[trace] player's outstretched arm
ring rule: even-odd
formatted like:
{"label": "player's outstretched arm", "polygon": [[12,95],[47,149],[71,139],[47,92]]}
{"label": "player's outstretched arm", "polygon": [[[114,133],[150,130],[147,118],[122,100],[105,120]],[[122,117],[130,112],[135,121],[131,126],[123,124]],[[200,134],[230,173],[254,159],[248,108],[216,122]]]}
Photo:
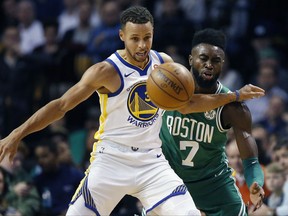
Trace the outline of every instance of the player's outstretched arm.
{"label": "player's outstretched arm", "polygon": [[178,111],[184,114],[198,112],[203,112],[211,110],[229,103],[231,102],[240,101],[256,98],[264,96],[265,92],[262,88],[250,84],[243,86],[239,91],[223,94],[194,94],[189,102],[184,106],[180,109]]}
{"label": "player's outstretched arm", "polygon": [[262,187],[264,183],[264,175],[260,164],[258,160],[258,148],[255,140],[251,134],[252,126],[251,114],[247,106],[243,103],[232,103],[225,106],[222,111],[222,122],[226,127],[229,126],[233,128],[234,133],[236,141],[240,154],[242,161],[244,172],[245,180],[248,186],[250,193],[250,199],[254,206],[254,210],[258,209],[263,203],[265,193]]}
{"label": "player's outstretched arm", "polygon": [[[99,88],[103,87],[103,83],[110,83],[106,80],[113,80],[113,78],[109,77],[108,73],[105,68],[107,68],[106,63],[100,63],[89,68],[84,74],[80,81],[68,90],[63,96],[58,99],[52,101],[40,109],[30,117],[30,118],[17,128],[12,131],[8,136],[0,141],[0,163],[5,156],[9,156],[9,160],[12,160],[17,150],[19,142],[25,137],[30,134],[34,132],[38,131],[46,127],[53,122],[63,117],[65,113],[72,109],[80,103],[88,98],[94,92]],[[107,89],[111,88],[108,84]]]}

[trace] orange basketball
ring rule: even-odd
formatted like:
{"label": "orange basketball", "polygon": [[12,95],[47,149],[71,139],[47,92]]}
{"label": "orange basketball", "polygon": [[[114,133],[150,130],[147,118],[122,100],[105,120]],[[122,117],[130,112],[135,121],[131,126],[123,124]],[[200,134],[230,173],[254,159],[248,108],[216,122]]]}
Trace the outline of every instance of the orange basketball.
{"label": "orange basketball", "polygon": [[187,68],[182,65],[178,63],[165,63],[160,65],[152,71],[148,78],[147,83],[147,89],[148,95],[151,100],[156,106],[165,110],[176,110],[182,106],[189,101],[194,92],[195,86],[193,77],[191,73]]}

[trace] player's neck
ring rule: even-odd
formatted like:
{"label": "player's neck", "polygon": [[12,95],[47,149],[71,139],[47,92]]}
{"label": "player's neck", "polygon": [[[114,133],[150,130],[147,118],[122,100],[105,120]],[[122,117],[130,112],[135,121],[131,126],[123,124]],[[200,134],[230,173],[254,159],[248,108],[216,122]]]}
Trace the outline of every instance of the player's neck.
{"label": "player's neck", "polygon": [[132,65],[141,68],[139,69],[144,69],[149,61],[149,57],[146,58],[145,61],[142,62],[136,61],[124,50],[118,50],[118,52],[123,59],[127,62]]}
{"label": "player's neck", "polygon": [[196,83],[195,93],[204,94],[213,94],[217,91],[218,85],[216,82],[212,87],[201,87],[197,84]]}

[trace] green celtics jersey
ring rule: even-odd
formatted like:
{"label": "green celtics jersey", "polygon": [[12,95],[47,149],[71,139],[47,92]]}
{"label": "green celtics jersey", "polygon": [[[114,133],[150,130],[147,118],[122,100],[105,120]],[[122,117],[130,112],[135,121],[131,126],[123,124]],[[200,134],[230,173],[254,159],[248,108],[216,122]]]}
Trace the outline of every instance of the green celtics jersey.
{"label": "green celtics jersey", "polygon": [[[225,146],[227,139],[226,135],[227,131],[221,124],[221,114],[223,107],[219,107],[219,108],[202,113],[182,114],[176,111],[166,111],[163,115],[163,122],[161,130],[160,137],[163,143],[162,146],[163,152],[166,158],[169,162],[171,166],[180,177],[186,182],[197,182],[212,177],[216,177],[222,174],[229,172],[228,163],[225,151]],[[215,94],[229,92],[229,90],[220,83],[218,83],[218,88]]]}

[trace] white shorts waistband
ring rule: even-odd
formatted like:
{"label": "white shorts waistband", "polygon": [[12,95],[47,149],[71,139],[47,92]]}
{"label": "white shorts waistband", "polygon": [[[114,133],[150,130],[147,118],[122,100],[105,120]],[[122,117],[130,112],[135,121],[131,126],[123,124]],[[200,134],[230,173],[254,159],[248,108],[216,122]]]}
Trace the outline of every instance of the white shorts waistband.
{"label": "white shorts waistband", "polygon": [[149,148],[151,149],[143,148],[141,148],[132,146],[128,146],[116,143],[104,141],[100,143],[96,146],[99,147],[106,147],[111,146],[109,147],[115,148],[123,152],[148,152],[153,149]]}

